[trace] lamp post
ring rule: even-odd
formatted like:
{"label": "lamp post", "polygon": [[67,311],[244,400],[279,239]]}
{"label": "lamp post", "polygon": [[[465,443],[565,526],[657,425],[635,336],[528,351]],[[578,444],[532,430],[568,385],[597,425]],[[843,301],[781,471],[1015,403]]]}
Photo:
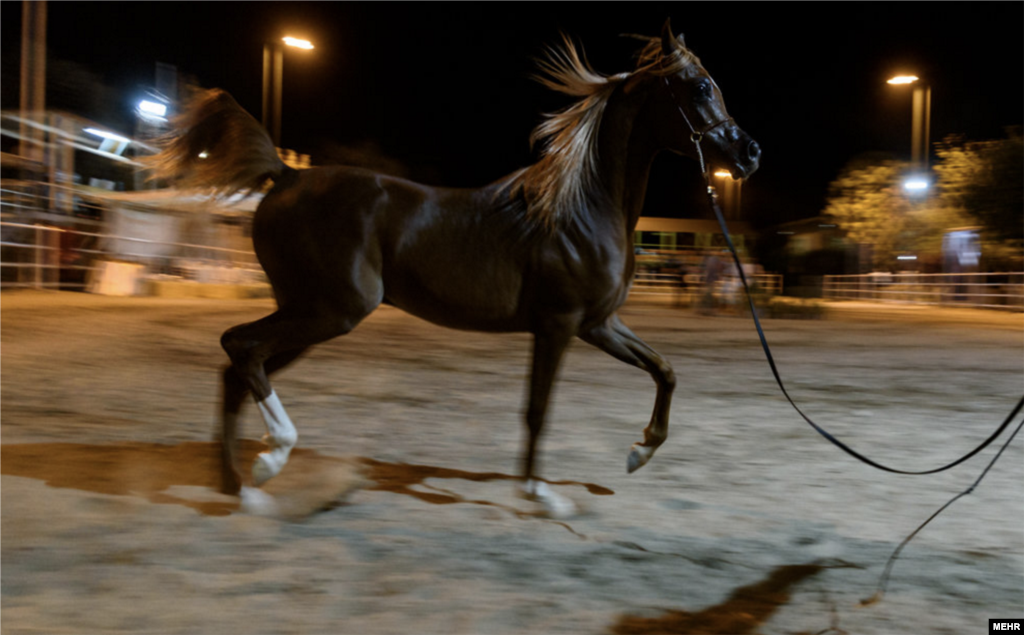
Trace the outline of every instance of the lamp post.
{"label": "lamp post", "polygon": [[44,115],[46,99],[47,2],[24,2],[23,5],[21,48],[21,66],[19,98],[20,102],[20,138],[18,154],[25,159],[41,163],[45,162],[45,133],[31,123],[45,124]]}
{"label": "lamp post", "polygon": [[915,167],[920,170],[927,169],[929,161],[930,112],[931,108],[931,91],[930,86],[917,84],[920,80],[917,76],[909,75],[900,75],[886,81],[891,85],[905,85],[916,84],[913,91],[912,102],[912,134],[911,149],[912,161]]}
{"label": "lamp post", "polygon": [[283,55],[285,46],[309,50],[315,47],[308,41],[290,37],[285,37],[278,41],[265,43],[263,50],[262,116],[262,124],[268,130],[276,147],[281,147],[281,120],[283,81]]}

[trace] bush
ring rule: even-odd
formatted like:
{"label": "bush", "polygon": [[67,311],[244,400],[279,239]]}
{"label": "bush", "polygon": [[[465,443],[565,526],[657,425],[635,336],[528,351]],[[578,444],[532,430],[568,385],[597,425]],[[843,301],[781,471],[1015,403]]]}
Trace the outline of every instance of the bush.
{"label": "bush", "polygon": [[794,298],[777,296],[770,299],[762,309],[764,317],[775,319],[822,319],[825,315],[825,307],[821,301],[810,298]]}

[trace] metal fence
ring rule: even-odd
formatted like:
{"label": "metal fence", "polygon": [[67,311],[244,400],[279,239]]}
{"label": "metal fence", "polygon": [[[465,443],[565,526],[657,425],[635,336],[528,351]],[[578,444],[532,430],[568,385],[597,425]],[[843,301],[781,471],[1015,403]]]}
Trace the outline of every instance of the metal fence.
{"label": "metal fence", "polygon": [[[636,256],[637,269],[630,292],[631,297],[659,300],[671,299],[677,306],[690,306],[713,297],[719,304],[734,305],[743,298],[742,283],[735,269],[735,265],[724,256],[721,248],[694,247],[681,249],[638,249]],[[755,294],[766,296],[781,295],[783,290],[783,276],[765,272],[755,263],[744,263],[744,273]],[[722,272],[713,289],[708,289],[704,279],[704,272],[709,260],[712,256],[721,258],[723,266]]]}
{"label": "metal fence", "polygon": [[823,295],[825,299],[937,305],[1018,310],[1024,310],[1024,272],[1001,272],[995,273],[930,274],[912,273],[877,273],[861,275],[840,275],[824,276]]}
{"label": "metal fence", "polygon": [[[262,279],[263,273],[253,252],[205,245],[150,240],[99,232],[80,231],[39,224],[0,222],[2,257],[0,261],[0,285],[4,288],[21,288],[82,290],[88,287],[111,261],[135,265],[148,276],[168,276],[201,282],[224,283],[251,282]],[[148,245],[174,247],[174,257],[159,257],[131,249],[131,245]],[[110,249],[111,245],[117,245],[115,252]]]}
{"label": "metal fence", "polygon": [[[733,305],[742,299],[743,290],[740,278],[735,275],[724,275],[715,285],[713,289],[706,289],[703,273],[677,274],[640,271],[636,274],[630,293],[631,297],[655,299],[670,299],[678,305],[686,306],[695,305],[709,292],[719,302],[726,305]],[[747,276],[753,292],[770,296],[782,295],[783,276],[777,274],[753,274]]]}
{"label": "metal fence", "polygon": [[[130,278],[140,286],[151,280],[193,281],[227,284],[251,284],[265,281],[265,277],[252,249],[239,248],[218,222],[239,226],[245,221],[217,221],[210,208],[175,199],[166,210],[158,206],[165,201],[148,202],[137,208],[129,203],[71,187],[35,181],[5,180],[0,190],[0,281],[0,287],[105,291],[104,281],[116,276]],[[151,227],[111,223],[122,209],[154,218],[173,217],[181,221],[169,226],[167,238],[161,239],[164,226],[154,231]],[[137,214],[133,222],[141,222]]]}
{"label": "metal fence", "polygon": [[60,255],[60,229],[38,225],[0,222],[0,245],[3,255],[0,264],[0,286],[11,287],[52,288],[59,285]]}

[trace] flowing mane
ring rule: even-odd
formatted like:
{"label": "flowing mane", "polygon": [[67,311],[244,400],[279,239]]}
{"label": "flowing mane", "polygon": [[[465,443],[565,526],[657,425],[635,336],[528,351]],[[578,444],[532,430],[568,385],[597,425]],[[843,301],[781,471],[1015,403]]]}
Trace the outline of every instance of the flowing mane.
{"label": "flowing mane", "polygon": [[522,194],[527,207],[527,217],[550,228],[573,216],[574,212],[584,206],[589,193],[595,191],[598,168],[597,146],[600,127],[605,108],[615,88],[632,77],[644,74],[655,76],[671,75],[700,61],[685,46],[681,38],[677,39],[675,49],[669,54],[662,52],[661,38],[641,38],[649,42],[638,54],[637,67],[634,71],[611,76],[602,75],[594,70],[569,38],[563,35],[563,46],[548,48],[546,58],[539,61],[541,73],[534,78],[550,89],[579,98],[576,102],[561,110],[545,115],[545,119],[530,135],[531,148],[539,142],[543,148],[540,160],[514,174],[507,185],[513,194]]}

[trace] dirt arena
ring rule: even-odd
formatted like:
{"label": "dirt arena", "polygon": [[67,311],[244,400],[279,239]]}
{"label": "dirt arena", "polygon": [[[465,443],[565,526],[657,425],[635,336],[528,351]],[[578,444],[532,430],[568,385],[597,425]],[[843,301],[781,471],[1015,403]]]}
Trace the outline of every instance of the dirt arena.
{"label": "dirt arena", "polygon": [[[871,469],[842,454],[811,430],[781,398],[749,320],[636,303],[623,309],[623,321],[674,364],[679,378],[669,440],[642,471],[625,474],[626,451],[641,435],[653,405],[654,385],[647,375],[577,341],[565,360],[542,446],[541,473],[582,510],[569,520],[548,519],[515,493],[529,337],[449,332],[385,307],[349,336],[323,345],[275,378],[275,387],[300,432],[299,450],[271,490],[281,504],[270,517],[241,512],[235,499],[216,494],[215,428],[222,330],[270,312],[270,300],[175,300],[13,292],[2,294],[2,630],[3,634],[345,634],[876,633],[984,633],[989,619],[1024,616],[1024,439],[1017,437],[977,491],[952,505],[905,548],[882,600],[866,606],[891,552],[910,531],[982,473],[994,447],[955,470],[935,476],[898,476]],[[895,468],[928,470],[972,449],[1006,417],[1024,390],[1024,316],[1018,313],[843,305],[817,321],[771,320],[765,325],[783,377],[804,411],[858,449]],[[253,407],[245,411],[244,434],[257,441],[264,430]]]}

